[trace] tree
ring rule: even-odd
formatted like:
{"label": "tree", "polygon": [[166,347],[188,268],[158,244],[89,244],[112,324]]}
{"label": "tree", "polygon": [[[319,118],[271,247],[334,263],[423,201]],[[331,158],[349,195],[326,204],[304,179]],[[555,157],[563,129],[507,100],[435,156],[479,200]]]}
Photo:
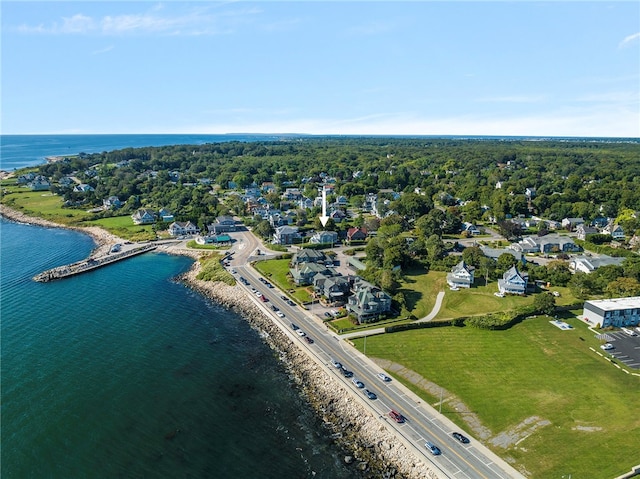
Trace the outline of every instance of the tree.
{"label": "tree", "polygon": [[466,263],[475,267],[479,267],[481,263],[482,258],[485,257],[480,247],[476,246],[471,246],[473,247],[468,247],[464,249],[462,253],[462,257],[465,262]]}
{"label": "tree", "polygon": [[640,283],[637,279],[633,278],[620,277],[613,281],[608,284],[605,291],[609,297],[621,297],[640,296]]}
{"label": "tree", "polygon": [[436,261],[440,259],[444,256],[445,251],[445,247],[443,241],[439,236],[434,234],[428,238],[425,246],[427,251],[427,256],[430,262]]}
{"label": "tree", "polygon": [[270,237],[274,231],[271,225],[268,220],[262,220],[253,228],[253,232],[265,239],[270,238]]}
{"label": "tree", "polygon": [[550,262],[547,266],[547,281],[554,285],[559,286],[566,286],[571,279],[571,272],[567,263],[563,261],[555,260]]}
{"label": "tree", "polygon": [[544,314],[549,315],[553,314],[556,305],[555,302],[555,298],[552,294],[547,292],[544,292],[539,294],[534,297],[533,305],[538,314]]}

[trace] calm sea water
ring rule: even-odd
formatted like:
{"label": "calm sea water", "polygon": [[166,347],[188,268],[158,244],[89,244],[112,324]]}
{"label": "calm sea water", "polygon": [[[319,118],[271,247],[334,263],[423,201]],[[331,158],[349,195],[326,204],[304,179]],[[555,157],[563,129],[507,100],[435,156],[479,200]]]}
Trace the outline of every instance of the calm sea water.
{"label": "calm sea water", "polygon": [[207,143],[238,141],[248,142],[257,141],[273,141],[288,137],[284,135],[262,135],[240,134],[218,135],[157,135],[152,134],[140,135],[0,135],[0,169],[7,171],[28,166],[33,166],[44,163],[47,156],[66,155],[83,153],[95,153],[131,147],[164,146],[168,145],[189,144],[197,145]]}
{"label": "calm sea water", "polygon": [[0,224],[1,266],[1,347],[2,427],[1,472],[2,478],[307,478],[353,478],[356,472],[341,463],[341,454],[328,438],[328,434],[298,393],[280,362],[244,320],[170,279],[191,266],[187,258],[150,253],[66,280],[42,284],[30,279],[41,270],[86,257],[94,243],[87,237],[75,232],[22,225],[1,220]]}

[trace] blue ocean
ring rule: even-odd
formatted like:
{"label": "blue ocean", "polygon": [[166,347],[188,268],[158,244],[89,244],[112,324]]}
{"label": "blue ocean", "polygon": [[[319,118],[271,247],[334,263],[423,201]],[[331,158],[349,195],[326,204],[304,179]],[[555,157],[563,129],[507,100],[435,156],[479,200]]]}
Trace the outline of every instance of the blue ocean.
{"label": "blue ocean", "polygon": [[[50,283],[35,283],[31,278],[42,270],[85,258],[94,245],[89,237],[72,231],[31,226],[0,220],[1,413],[1,477],[8,478],[356,478],[356,471],[342,463],[343,453],[330,440],[328,431],[303,399],[283,365],[246,321],[172,279],[190,267],[191,259],[151,252],[89,273]],[[42,147],[23,145],[29,156],[12,160],[23,167],[61,150],[48,149],[49,142],[36,139]],[[131,146],[135,143],[104,143],[95,144],[98,151]],[[88,152],[89,138],[75,140],[72,150]],[[60,145],[72,144],[69,138],[55,140]]]}

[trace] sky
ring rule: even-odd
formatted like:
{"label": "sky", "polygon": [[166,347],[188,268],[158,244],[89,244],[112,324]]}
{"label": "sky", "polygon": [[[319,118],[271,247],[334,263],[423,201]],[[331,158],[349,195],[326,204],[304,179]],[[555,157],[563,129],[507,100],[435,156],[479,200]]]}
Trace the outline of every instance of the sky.
{"label": "sky", "polygon": [[640,137],[640,3],[636,1],[411,1],[282,1],[191,1],[88,1],[1,1],[1,134],[194,133],[286,133],[356,135],[472,135],[606,137]]}

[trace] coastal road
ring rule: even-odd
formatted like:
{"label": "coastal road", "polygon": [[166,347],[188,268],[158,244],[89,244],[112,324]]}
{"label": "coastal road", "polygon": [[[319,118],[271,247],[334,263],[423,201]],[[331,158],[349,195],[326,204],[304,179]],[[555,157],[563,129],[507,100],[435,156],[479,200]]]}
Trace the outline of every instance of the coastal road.
{"label": "coastal road", "polygon": [[[259,280],[260,274],[248,264],[255,257],[255,253],[260,244],[251,232],[242,232],[233,236],[238,239],[231,261],[231,268],[236,270],[236,276],[242,276],[249,281],[249,285],[238,284],[252,296],[258,306],[296,342],[326,368],[327,373],[331,375],[359,400],[382,423],[391,431],[441,478],[502,479],[525,478],[469,434],[462,431],[445,416],[423,401],[397,381],[385,382],[376,376],[383,371],[368,358],[353,347],[346,341],[328,329],[321,319],[299,306],[291,306],[281,298],[283,293],[278,288],[268,288]],[[350,378],[344,377],[340,370],[333,366],[332,360],[338,361],[354,373],[354,377],[363,382],[365,387],[377,395],[377,400],[369,400],[361,388],[357,388]],[[406,423],[398,424],[387,415],[392,408],[407,418]],[[423,445],[427,440],[437,445],[443,454],[434,457]],[[450,434],[456,431],[462,432],[471,439],[470,444],[463,444],[455,440]],[[293,322],[315,341],[309,344],[290,327]],[[261,302],[256,294],[252,292],[252,287],[268,298],[268,302]],[[271,308],[275,306],[286,316],[280,319]]]}

